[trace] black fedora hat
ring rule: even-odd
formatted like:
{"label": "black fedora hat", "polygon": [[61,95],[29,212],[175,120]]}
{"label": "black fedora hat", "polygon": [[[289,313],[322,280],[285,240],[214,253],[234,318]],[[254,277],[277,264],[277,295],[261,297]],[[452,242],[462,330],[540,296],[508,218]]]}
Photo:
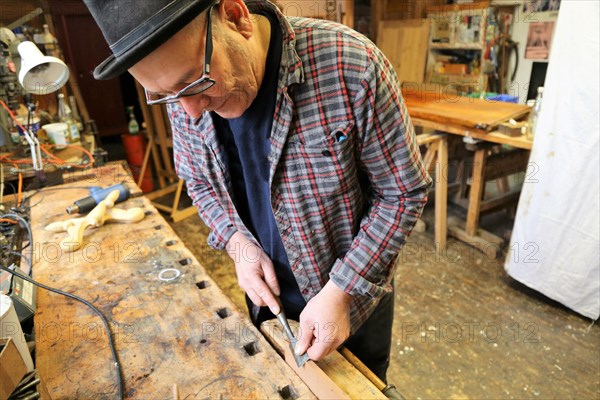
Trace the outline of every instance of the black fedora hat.
{"label": "black fedora hat", "polygon": [[100,28],[113,54],[94,69],[94,77],[101,80],[115,77],[124,72],[161,45],[190,22],[217,0],[83,0]]}

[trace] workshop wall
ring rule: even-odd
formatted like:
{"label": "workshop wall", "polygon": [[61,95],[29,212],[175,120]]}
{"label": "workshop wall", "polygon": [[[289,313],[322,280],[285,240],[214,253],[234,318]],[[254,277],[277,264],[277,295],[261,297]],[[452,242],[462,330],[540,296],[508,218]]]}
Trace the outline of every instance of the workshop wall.
{"label": "workshop wall", "polygon": [[[513,40],[518,43],[519,55],[518,66],[514,81],[510,89],[510,95],[519,97],[519,102],[524,103],[527,101],[532,71],[532,67],[535,62],[547,64],[549,59],[534,59],[526,57],[526,53],[529,34],[533,24],[544,23],[556,23],[559,11],[533,12],[523,10],[523,6],[517,5],[515,12],[515,17],[512,35]],[[513,56],[510,64],[509,71],[513,70],[515,61]],[[550,53],[552,50],[552,40],[550,43]],[[535,87],[533,92],[535,95]]]}
{"label": "workshop wall", "polygon": [[[0,3],[0,26],[6,26],[34,10],[38,7],[38,2],[34,0],[2,0]],[[35,25],[39,23],[40,28],[43,16],[39,16],[29,21],[29,23]]]}

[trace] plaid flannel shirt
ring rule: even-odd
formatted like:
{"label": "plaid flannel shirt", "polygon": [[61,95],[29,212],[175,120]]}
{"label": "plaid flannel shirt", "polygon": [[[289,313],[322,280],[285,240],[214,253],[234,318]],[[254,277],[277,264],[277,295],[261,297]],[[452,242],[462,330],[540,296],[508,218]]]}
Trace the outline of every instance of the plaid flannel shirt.
{"label": "plaid flannel shirt", "polygon": [[[246,3],[252,13],[260,9],[278,14],[283,36],[283,46],[275,111],[270,140],[270,166],[271,204],[291,267],[302,294],[307,301],[317,294],[330,279],[352,297],[350,318],[352,333],[369,317],[383,294],[390,292],[396,256],[423,210],[431,181],[423,167],[410,119],[402,99],[398,80],[388,61],[370,40],[346,27],[328,21],[285,17],[271,3],[257,0]],[[176,171],[187,184],[188,192],[204,221],[211,230],[208,240],[210,247],[222,250],[235,231],[239,231],[256,242],[237,214],[232,198],[232,180],[227,167],[226,152],[218,138],[210,114],[206,112],[194,122],[177,103],[168,106],[173,132],[173,142]]]}

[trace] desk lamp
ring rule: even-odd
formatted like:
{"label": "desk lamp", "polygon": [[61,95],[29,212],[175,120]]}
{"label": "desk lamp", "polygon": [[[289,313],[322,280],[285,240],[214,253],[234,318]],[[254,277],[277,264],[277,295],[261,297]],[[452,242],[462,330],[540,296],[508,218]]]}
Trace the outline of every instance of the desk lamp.
{"label": "desk lamp", "polygon": [[[35,107],[30,99],[32,94],[43,95],[57,91],[66,83],[69,77],[69,70],[63,61],[57,58],[43,55],[34,43],[29,41],[24,41],[20,43],[13,33],[8,28],[0,27],[0,43],[2,50],[2,62],[0,66],[0,85],[8,106],[3,102],[4,107],[10,116],[14,119],[11,109],[16,109],[18,104],[16,97],[21,93],[16,84],[15,75],[18,75],[18,82],[25,92],[25,97],[29,120]],[[22,127],[24,135],[30,147],[34,170],[42,171],[42,161],[39,143],[36,137],[29,129],[29,121],[26,127]],[[18,58],[13,62],[10,55],[18,43],[17,50],[21,59],[19,64]]]}
{"label": "desk lamp", "polygon": [[[46,95],[57,91],[66,83],[69,77],[69,69],[63,61],[55,57],[45,56],[37,47],[33,42],[25,41],[18,45],[18,51],[21,57],[21,67],[18,76],[19,82],[26,92],[39,95]],[[24,130],[26,139],[31,149],[34,170],[41,171],[43,167],[39,142],[34,134],[29,131],[28,126]],[[28,114],[29,120],[34,109],[33,103],[27,104]]]}

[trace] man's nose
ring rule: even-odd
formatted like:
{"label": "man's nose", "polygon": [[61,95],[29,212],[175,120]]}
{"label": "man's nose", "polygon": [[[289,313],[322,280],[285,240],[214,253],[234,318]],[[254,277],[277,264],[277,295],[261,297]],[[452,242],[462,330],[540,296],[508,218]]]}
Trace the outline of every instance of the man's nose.
{"label": "man's nose", "polygon": [[196,119],[200,117],[204,111],[208,103],[208,98],[202,94],[198,94],[198,95],[186,97],[183,97],[179,99],[181,105],[185,111],[191,118]]}

